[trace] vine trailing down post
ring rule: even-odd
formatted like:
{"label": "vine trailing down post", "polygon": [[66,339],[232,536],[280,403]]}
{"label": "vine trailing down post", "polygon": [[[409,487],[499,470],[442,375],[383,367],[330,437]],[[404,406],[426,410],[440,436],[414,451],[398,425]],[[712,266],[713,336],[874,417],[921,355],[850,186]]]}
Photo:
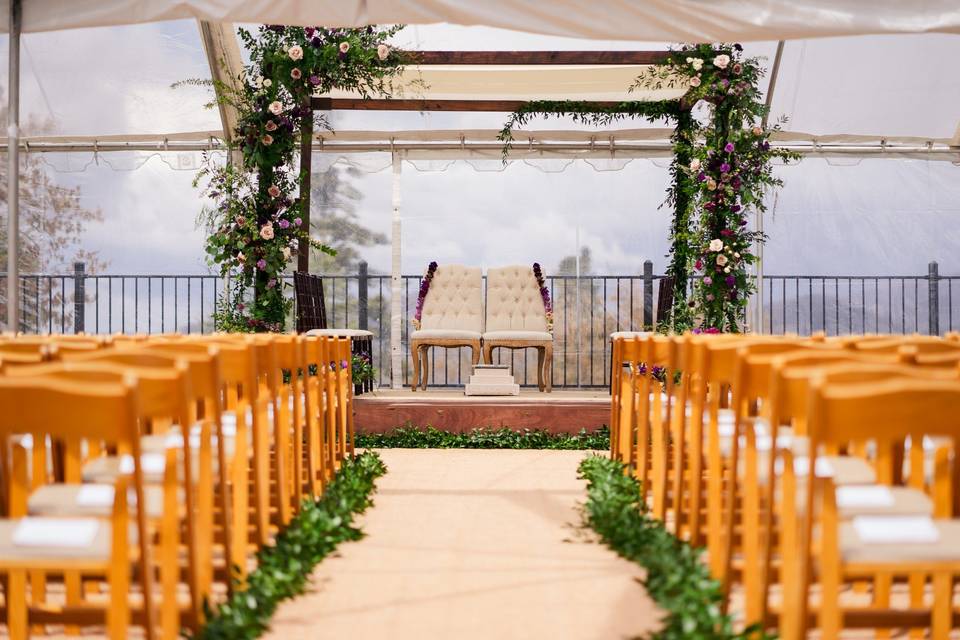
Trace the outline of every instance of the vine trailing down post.
{"label": "vine trailing down post", "polygon": [[[310,96],[340,89],[358,92],[362,97],[391,95],[391,79],[399,73],[408,56],[386,43],[402,26],[338,29],[273,26],[261,26],[256,33],[240,29],[240,37],[251,57],[235,86],[214,82],[219,100],[237,109],[239,117],[229,151],[234,161],[225,163],[208,154],[194,184],[204,184],[204,194],[214,202],[200,214],[208,230],[206,249],[210,262],[219,267],[220,275],[231,278],[232,287],[226,292],[215,317],[218,329],[232,331],[281,331],[293,301],[283,294],[282,274],[298,253],[301,240],[310,237],[299,189],[301,176],[296,161],[304,119],[311,115]],[[332,255],[334,250],[312,239],[308,246]],[[321,118],[317,124],[329,130],[328,122]]]}
{"label": "vine trailing down post", "polygon": [[[750,209],[758,213],[765,211],[764,191],[783,184],[773,173],[773,161],[797,159],[797,154],[771,147],[769,140],[781,125],[762,126],[767,110],[757,85],[763,74],[759,59],[744,57],[740,44],[685,45],[668,53],[663,63],[651,66],[636,79],[630,90],[688,87],[680,100],[654,101],[627,101],[608,107],[580,101],[532,101],[511,115],[500,134],[507,159],[514,129],[534,117],[567,116],[577,122],[604,127],[622,119],[639,117],[674,123],[672,140],[674,156],[670,170],[672,180],[665,203],[673,207],[669,274],[674,280],[674,302],[669,329],[680,331],[695,327],[701,330],[738,332],[743,329],[747,302],[755,287],[747,269],[757,261],[753,248],[765,240],[761,232],[750,229],[747,216]],[[698,275],[691,300],[687,295],[691,273]]]}

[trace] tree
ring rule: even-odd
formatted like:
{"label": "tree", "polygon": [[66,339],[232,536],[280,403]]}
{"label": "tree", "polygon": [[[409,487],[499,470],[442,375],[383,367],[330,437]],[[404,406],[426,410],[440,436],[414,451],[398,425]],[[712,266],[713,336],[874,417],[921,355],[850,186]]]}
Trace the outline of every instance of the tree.
{"label": "tree", "polygon": [[[556,270],[556,275],[577,275],[576,262],[576,255],[572,255],[562,258]],[[591,254],[589,247],[581,246],[580,265],[580,275],[584,275],[592,273]]]}
{"label": "tree", "polygon": [[387,244],[389,240],[387,236],[363,226],[358,220],[357,205],[363,198],[362,192],[351,182],[360,175],[359,169],[334,163],[327,171],[313,173],[311,177],[311,236],[336,250],[336,257],[316,251],[311,256],[312,269],[320,273],[355,273],[360,260],[362,248]]}

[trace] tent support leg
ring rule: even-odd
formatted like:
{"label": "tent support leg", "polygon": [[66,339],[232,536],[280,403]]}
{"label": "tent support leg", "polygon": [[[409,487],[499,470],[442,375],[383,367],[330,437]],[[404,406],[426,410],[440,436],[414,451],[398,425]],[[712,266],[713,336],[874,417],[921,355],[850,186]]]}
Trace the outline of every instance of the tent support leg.
{"label": "tent support leg", "polygon": [[391,370],[391,385],[393,389],[401,389],[404,383],[403,370],[403,359],[405,355],[402,349],[402,296],[401,251],[401,223],[400,209],[401,199],[400,184],[402,160],[401,152],[397,151],[392,154],[392,231],[391,235],[392,253],[391,284],[391,313],[390,336]]}
{"label": "tent support leg", "polygon": [[8,228],[7,265],[7,330],[15,332],[19,330],[19,227],[19,97],[20,63],[21,0],[10,0],[9,58],[8,131],[8,144],[7,148],[8,164]]}

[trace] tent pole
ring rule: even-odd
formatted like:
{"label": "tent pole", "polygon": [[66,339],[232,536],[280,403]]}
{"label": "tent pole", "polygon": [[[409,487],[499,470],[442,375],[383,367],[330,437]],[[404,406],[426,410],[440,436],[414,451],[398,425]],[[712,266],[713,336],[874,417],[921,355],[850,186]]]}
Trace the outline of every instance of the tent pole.
{"label": "tent pole", "polygon": [[[756,270],[757,292],[755,297],[756,305],[754,312],[754,323],[753,328],[755,333],[763,333],[764,294],[763,289],[764,280],[763,273],[764,245],[762,241],[757,243],[757,265]],[[766,130],[773,97],[776,86],[785,43],[782,39],[778,43],[765,100],[766,111],[762,119],[762,126]],[[762,213],[757,211],[757,231],[762,234],[764,230],[764,221]]]}
{"label": "tent pole", "polygon": [[402,152],[397,151],[392,154],[392,231],[391,235],[392,253],[391,282],[391,314],[390,337],[391,369],[391,385],[393,389],[401,389],[404,383],[403,372],[402,329],[402,298],[401,249],[401,220],[400,211],[401,197],[400,186],[402,159]]}
{"label": "tent pole", "polygon": [[21,0],[11,0],[9,22],[9,59],[8,76],[9,80],[8,109],[8,146],[7,150],[8,164],[8,217],[7,276],[7,330],[18,332],[19,302],[19,141],[19,97],[21,14]]}

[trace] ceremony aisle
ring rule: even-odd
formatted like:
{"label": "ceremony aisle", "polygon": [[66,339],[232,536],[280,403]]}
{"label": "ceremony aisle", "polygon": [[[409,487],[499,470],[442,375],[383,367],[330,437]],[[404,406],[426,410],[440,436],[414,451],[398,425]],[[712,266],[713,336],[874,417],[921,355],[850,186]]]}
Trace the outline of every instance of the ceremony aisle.
{"label": "ceremony aisle", "polygon": [[322,562],[312,576],[312,591],[279,607],[266,638],[480,638],[632,638],[656,628],[661,615],[641,587],[642,570],[591,539],[579,528],[580,516],[576,506],[585,498],[585,483],[576,479],[578,462],[587,454],[581,451],[507,450],[421,450],[395,449],[380,451],[389,472],[379,480],[375,504],[361,520],[365,539],[340,546],[337,555]]}

